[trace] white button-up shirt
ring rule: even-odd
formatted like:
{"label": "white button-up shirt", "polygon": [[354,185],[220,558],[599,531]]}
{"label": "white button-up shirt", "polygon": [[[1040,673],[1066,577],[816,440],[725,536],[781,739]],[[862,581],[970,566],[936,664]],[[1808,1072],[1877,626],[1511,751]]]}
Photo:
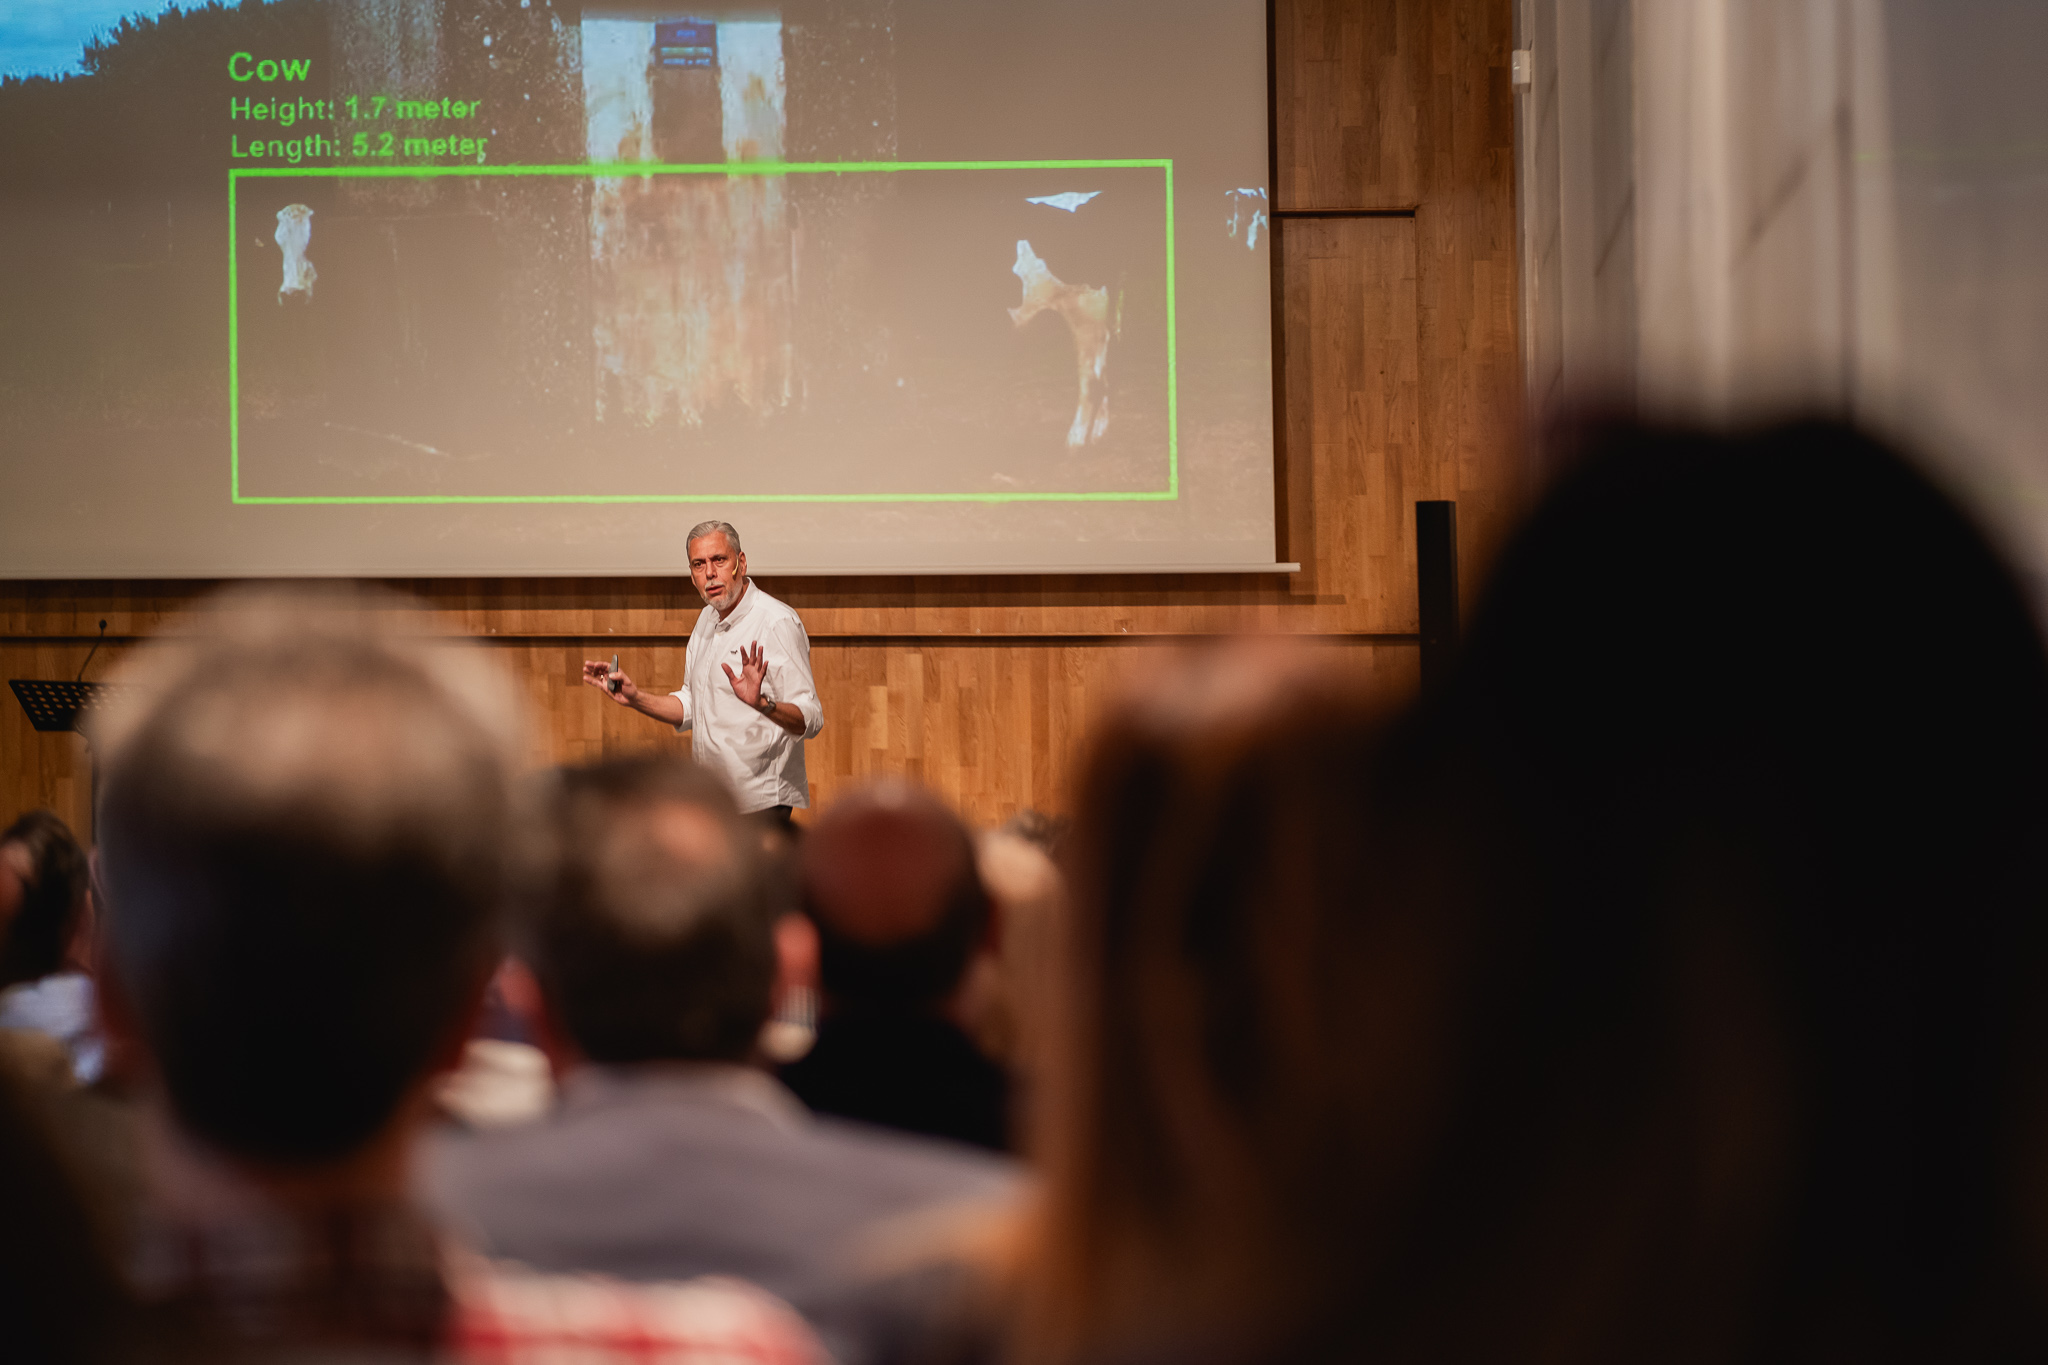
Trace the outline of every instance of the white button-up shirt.
{"label": "white button-up shirt", "polygon": [[[700,613],[686,649],[684,688],[672,694],[681,703],[684,718],[676,730],[691,732],[694,758],[727,778],[742,811],[757,811],[780,805],[809,806],[803,744],[822,730],[822,710],[812,677],[808,637],[795,611],[749,581],[739,602],[724,619],[708,604]],[[802,736],[791,734],[737,697],[722,665],[730,665],[735,676],[741,672],[742,650],[760,645],[766,665],[764,694],[797,707],[806,725]]]}

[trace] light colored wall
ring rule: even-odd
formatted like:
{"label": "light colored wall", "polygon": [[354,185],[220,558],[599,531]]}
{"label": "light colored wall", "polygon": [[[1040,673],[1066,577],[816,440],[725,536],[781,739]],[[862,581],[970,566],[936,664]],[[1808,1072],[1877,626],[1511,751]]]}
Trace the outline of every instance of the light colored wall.
{"label": "light colored wall", "polygon": [[1532,78],[1520,101],[1523,177],[1524,283],[1530,408],[1540,421],[1578,399],[1635,392],[1638,348],[1637,318],[1633,5],[1627,0],[1521,0],[1519,44],[1530,53]]}
{"label": "light colored wall", "polygon": [[2004,0],[1518,0],[1518,43],[1531,49],[1536,80],[1519,97],[1529,397],[1538,422],[1581,400],[1619,394],[1653,412],[1738,422],[1796,408],[1846,414],[1912,447],[1985,518],[2048,604],[2048,289],[2048,90],[2035,69],[2048,38],[2048,6]]}
{"label": "light colored wall", "polygon": [[1564,191],[1561,142],[1559,0],[1518,0],[1516,42],[1529,61],[1528,79],[1517,98],[1518,192],[1521,232],[1525,389],[1530,409],[1538,414],[1555,411],[1565,397],[1564,296],[1567,280],[1562,241],[1566,215],[1561,200]]}
{"label": "light colored wall", "polygon": [[[1859,413],[1881,400],[1895,366],[1898,332],[1889,183],[1882,13],[1874,0],[1525,0],[1538,68],[1555,67],[1555,90],[1526,94],[1525,123],[1539,125],[1554,104],[1558,138],[1554,222],[1524,224],[1531,244],[1556,236],[1557,250],[1529,258],[1532,273],[1555,274],[1547,289],[1559,300],[1558,354],[1546,360],[1557,382],[1539,392],[1539,416],[1578,399],[1625,396],[1660,411],[1724,420],[1795,405]],[[1527,197],[1528,213],[1547,211],[1537,196]]]}
{"label": "light colored wall", "polygon": [[2040,76],[2041,55],[2048,50],[2048,5],[2026,0],[1884,0],[1891,153],[1885,160],[1897,213],[1899,348],[1893,367],[1898,417],[2007,536],[2048,603],[2048,349],[2048,83]]}
{"label": "light colored wall", "polygon": [[1897,321],[1877,285],[1890,274],[1881,256],[1891,208],[1868,181],[1882,166],[1858,159],[1859,147],[1881,142],[1884,116],[1882,74],[1870,68],[1883,16],[1866,0],[1695,0],[1636,6],[1637,232],[1642,393],[1653,404],[1728,416],[1795,402],[1854,413],[1866,385],[1859,376],[1890,347]]}

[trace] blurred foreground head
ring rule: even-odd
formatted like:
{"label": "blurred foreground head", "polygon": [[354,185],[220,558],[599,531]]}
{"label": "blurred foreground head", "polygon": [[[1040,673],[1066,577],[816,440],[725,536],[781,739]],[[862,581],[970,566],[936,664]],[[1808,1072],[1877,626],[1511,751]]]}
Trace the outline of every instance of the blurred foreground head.
{"label": "blurred foreground head", "polygon": [[1497,565],[1455,679],[1408,723],[1382,769],[1390,828],[1407,821],[1408,878],[1448,950],[1439,1071],[1425,1100],[1428,1141],[1387,1235],[1400,1254],[1367,1261],[1349,1324],[1382,1360],[1692,1360],[2041,1358],[2048,1287],[2048,863],[2048,666],[2024,595],[1971,522],[1898,456],[1851,429],[1808,422],[1734,438],[1632,428],[1603,432]]}
{"label": "blurred foreground head", "polygon": [[1406,1145],[1408,1074],[1420,1067],[1409,1006],[1433,972],[1411,926],[1361,915],[1358,897],[1381,880],[1364,793],[1377,720],[1350,675],[1331,671],[1327,656],[1274,640],[1185,652],[1134,681],[1098,723],[1066,852],[1070,905],[1049,1074],[1035,1110],[1035,1148],[1048,1176],[1046,1220],[1023,1315],[1025,1358],[1232,1356],[1234,1349],[1336,1292],[1339,1244],[1372,1225],[1377,1187]]}
{"label": "blurred foreground head", "polygon": [[198,640],[155,646],[132,677],[142,697],[104,728],[99,850],[106,897],[105,937],[112,983],[180,1125],[224,1155],[280,1166],[310,1166],[345,1156],[386,1128],[409,1091],[459,1044],[458,1032],[494,957],[494,919],[501,899],[516,702],[503,681],[472,648],[398,635],[376,623],[398,602],[354,594],[229,595],[203,623]]}
{"label": "blurred foreground head", "polygon": [[857,1012],[914,1012],[937,1007],[957,989],[988,928],[990,901],[980,880],[973,838],[955,813],[927,790],[899,780],[885,780],[855,791],[835,803],[810,829],[800,853],[803,906],[819,930],[821,986],[832,1008]]}
{"label": "blurred foreground head", "polygon": [[1206,1358],[1600,1362],[2041,1358],[2048,1222],[2048,666],[2023,594],[1970,522],[1898,457],[1851,430],[1808,423],[1737,438],[1632,429],[1605,432],[1499,561],[1454,679],[1381,734],[1352,694],[1250,647],[1182,661],[1110,714],[1087,769],[1072,848],[1071,1026],[1043,1108],[1048,1214],[1025,1320],[1027,1357],[1064,1359],[1180,1351]]}
{"label": "blurred foreground head", "polygon": [[528,889],[520,944],[548,996],[552,1010],[580,1054],[600,1064],[667,1059],[735,1061],[747,1057],[768,1015],[775,969],[774,910],[758,830],[742,822],[726,789],[708,771],[679,759],[636,758],[564,770],[551,781],[530,849],[541,861]]}

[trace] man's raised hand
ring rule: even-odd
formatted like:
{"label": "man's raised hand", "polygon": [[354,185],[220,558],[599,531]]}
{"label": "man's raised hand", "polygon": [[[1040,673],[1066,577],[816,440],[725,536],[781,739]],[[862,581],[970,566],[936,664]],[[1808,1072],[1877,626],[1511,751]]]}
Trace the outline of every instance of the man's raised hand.
{"label": "man's raised hand", "polygon": [[[583,665],[582,680],[606,693],[609,698],[619,705],[630,706],[638,695],[638,691],[631,679],[622,672],[614,672],[610,664],[601,660],[586,660]],[[613,691],[610,685],[614,678],[618,683],[617,691]]]}
{"label": "man's raised hand", "polygon": [[739,674],[735,674],[729,665],[721,664],[736,696],[749,707],[758,710],[760,693],[766,670],[764,649],[759,643],[741,649],[742,668]]}

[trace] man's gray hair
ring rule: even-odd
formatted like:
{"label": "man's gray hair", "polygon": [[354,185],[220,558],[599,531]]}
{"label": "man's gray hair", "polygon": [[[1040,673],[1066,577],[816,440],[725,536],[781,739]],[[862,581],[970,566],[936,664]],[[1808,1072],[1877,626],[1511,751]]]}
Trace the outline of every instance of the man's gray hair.
{"label": "man's gray hair", "polygon": [[735,556],[743,553],[739,535],[729,522],[718,520],[710,520],[698,524],[689,531],[686,540],[686,554],[688,545],[705,536],[716,533],[721,534],[727,539],[730,550]]}
{"label": "man's gray hair", "polygon": [[559,771],[545,786],[520,845],[525,863],[517,894],[520,946],[571,1039],[589,1060],[612,1065],[664,1060],[739,1061],[746,1059],[769,1015],[776,967],[774,928],[780,908],[775,865],[762,853],[757,832],[742,822],[729,793],[708,770],[678,758],[644,756]]}

